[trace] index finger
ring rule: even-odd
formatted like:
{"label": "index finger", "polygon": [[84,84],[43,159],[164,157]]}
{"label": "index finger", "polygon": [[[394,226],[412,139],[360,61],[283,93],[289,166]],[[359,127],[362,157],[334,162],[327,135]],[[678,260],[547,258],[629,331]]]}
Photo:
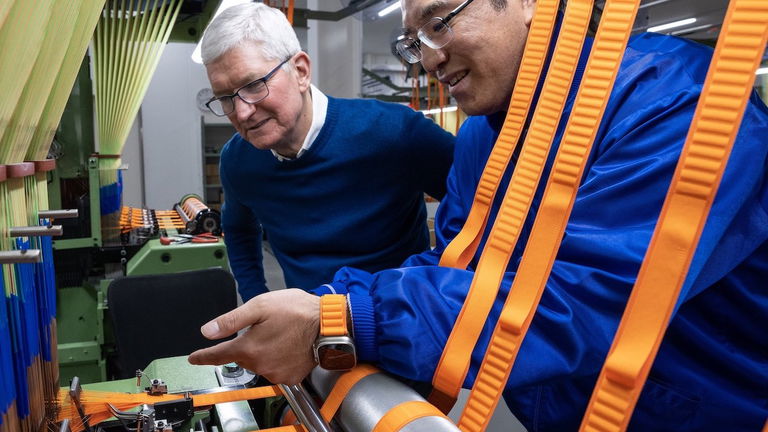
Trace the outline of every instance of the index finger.
{"label": "index finger", "polygon": [[201,332],[203,336],[209,339],[219,339],[230,336],[243,329],[259,322],[261,318],[255,301],[250,301],[210,321],[201,327]]}
{"label": "index finger", "polygon": [[235,342],[238,338],[226,341],[211,347],[198,350],[190,354],[188,358],[188,363],[196,365],[219,365],[238,361],[240,356],[240,353]]}

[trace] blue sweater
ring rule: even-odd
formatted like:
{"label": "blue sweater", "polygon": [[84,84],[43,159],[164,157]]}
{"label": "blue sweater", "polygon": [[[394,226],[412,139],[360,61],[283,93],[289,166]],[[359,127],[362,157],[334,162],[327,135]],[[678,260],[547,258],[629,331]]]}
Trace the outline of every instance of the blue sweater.
{"label": "blue sweater", "polygon": [[225,196],[222,223],[231,266],[244,301],[267,291],[262,266],[261,227],[266,230],[273,251],[283,270],[287,286],[310,289],[330,280],[337,270],[346,265],[373,271],[397,267],[410,255],[424,251],[429,245],[424,192],[440,200],[445,193],[445,180],[452,161],[454,137],[420,114],[405,106],[369,100],[348,100],[329,97],[326,121],[310,149],[297,159],[281,162],[268,150],[258,150],[236,133],[222,150],[220,170]]}
{"label": "blue sweater", "polygon": [[[590,156],[565,234],[541,301],[508,380],[504,400],[529,431],[564,431],[577,430],[647,249],[700,95],[712,49],[673,37],[645,34],[631,38]],[[727,168],[681,293],[681,298],[628,428],[637,431],[758,431],[768,416],[768,334],[765,323],[768,316],[768,189],[767,162],[768,110],[754,93],[747,107]],[[436,266],[440,255],[465,222],[480,175],[500,129],[504,116],[472,117],[461,128],[456,145],[455,162],[448,179],[448,192],[436,216],[437,249],[411,257],[402,267],[372,274],[347,267],[338,272],[332,284],[337,291],[349,290],[359,357],[404,377],[430,381],[447,338],[464,301],[480,251],[466,271]],[[510,261],[498,298],[476,347],[465,386],[472,385],[502,305],[521,259],[523,246],[533,223],[529,216]],[[575,100],[573,90],[563,113],[566,119]],[[553,155],[561,138],[565,122],[561,122],[552,151]],[[542,196],[541,186],[530,211],[534,216]],[[500,202],[497,198],[486,232],[487,237]],[[585,47],[581,68],[590,49]]]}

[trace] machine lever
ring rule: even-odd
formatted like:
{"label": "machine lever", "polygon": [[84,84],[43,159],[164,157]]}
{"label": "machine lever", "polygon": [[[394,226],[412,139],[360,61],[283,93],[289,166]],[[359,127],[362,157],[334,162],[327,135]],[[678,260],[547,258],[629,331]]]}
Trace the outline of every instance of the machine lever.
{"label": "machine lever", "polygon": [[62,209],[58,210],[42,210],[38,212],[38,218],[55,219],[70,219],[79,217],[79,213],[77,209]]}
{"label": "machine lever", "polygon": [[280,384],[279,386],[285,397],[300,423],[304,425],[309,432],[332,432],[333,430],[321,415],[319,410],[313,399],[301,384],[293,385],[288,385]]}
{"label": "machine lever", "polygon": [[42,225],[40,226],[12,227],[8,229],[9,235],[11,237],[29,237],[52,236],[60,236],[64,233],[61,225]]}
{"label": "machine lever", "polygon": [[32,263],[37,263],[42,262],[42,255],[40,249],[21,249],[23,250],[5,251],[0,251],[0,264]]}
{"label": "machine lever", "polygon": [[80,398],[82,392],[82,388],[79,381],[79,377],[76,376],[72,378],[70,387],[69,392],[70,397],[75,406],[82,421],[84,429],[88,432],[92,432],[92,429],[88,422],[88,417],[86,417]]}

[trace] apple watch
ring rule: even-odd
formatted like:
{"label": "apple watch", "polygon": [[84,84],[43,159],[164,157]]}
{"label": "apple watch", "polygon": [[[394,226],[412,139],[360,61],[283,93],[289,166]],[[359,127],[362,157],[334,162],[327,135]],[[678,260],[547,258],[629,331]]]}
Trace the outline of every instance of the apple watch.
{"label": "apple watch", "polygon": [[320,333],[313,346],[315,360],[321,368],[333,371],[350,370],[356,365],[356,353],[354,343],[348,332],[347,321],[348,309],[346,295],[328,294],[320,297]]}

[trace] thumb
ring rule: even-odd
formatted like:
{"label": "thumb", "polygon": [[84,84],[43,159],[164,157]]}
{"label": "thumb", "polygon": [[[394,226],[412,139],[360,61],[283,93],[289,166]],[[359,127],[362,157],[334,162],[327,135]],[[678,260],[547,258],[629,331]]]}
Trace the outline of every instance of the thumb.
{"label": "thumb", "polygon": [[209,339],[220,339],[235,334],[240,330],[249,326],[257,322],[257,318],[256,308],[247,308],[247,303],[210,321],[201,327],[201,332],[203,336]]}

